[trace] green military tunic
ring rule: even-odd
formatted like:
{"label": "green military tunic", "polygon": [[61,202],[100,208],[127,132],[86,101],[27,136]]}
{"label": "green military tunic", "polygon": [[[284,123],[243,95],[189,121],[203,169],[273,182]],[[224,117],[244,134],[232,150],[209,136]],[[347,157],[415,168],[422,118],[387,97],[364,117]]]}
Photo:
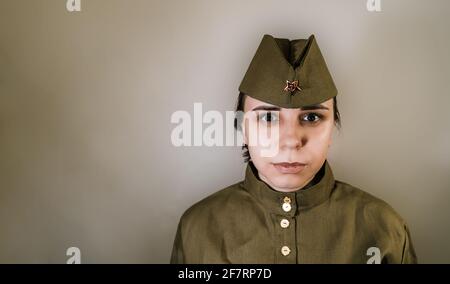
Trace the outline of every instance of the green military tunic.
{"label": "green military tunic", "polygon": [[244,180],[219,191],[196,203],[183,214],[179,223],[172,251],[171,263],[185,264],[198,263],[268,263],[285,264],[308,263],[416,263],[417,261],[407,224],[387,203],[361,190],[341,181],[335,180],[329,163],[326,161],[310,185],[295,192],[284,193],[274,190],[259,178],[257,171],[252,162],[248,163]]}

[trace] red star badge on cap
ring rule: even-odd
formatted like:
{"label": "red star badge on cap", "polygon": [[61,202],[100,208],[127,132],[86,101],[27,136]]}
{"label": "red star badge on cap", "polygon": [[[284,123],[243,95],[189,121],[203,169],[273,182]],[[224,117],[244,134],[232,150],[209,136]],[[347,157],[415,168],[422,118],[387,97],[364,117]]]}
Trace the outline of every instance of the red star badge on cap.
{"label": "red star badge on cap", "polygon": [[300,90],[301,92],[301,89],[298,84],[298,82],[297,80],[293,81],[286,80],[286,85],[284,89],[284,91],[289,92],[294,92],[296,90]]}

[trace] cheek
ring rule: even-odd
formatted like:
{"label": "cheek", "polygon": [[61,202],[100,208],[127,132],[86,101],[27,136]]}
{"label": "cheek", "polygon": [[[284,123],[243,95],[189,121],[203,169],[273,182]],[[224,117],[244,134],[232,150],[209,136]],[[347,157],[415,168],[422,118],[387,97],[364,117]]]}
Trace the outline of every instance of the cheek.
{"label": "cheek", "polygon": [[252,146],[254,147],[248,146],[250,156],[253,163],[260,173],[261,173],[265,176],[270,177],[273,173],[272,174],[271,163],[271,158],[262,156],[261,153],[261,148],[257,146]]}
{"label": "cheek", "polygon": [[[279,151],[270,147],[265,147],[260,144],[256,145],[248,145],[248,150],[252,161],[260,173],[261,172],[264,176],[270,177],[273,173],[274,169],[271,164],[274,158],[278,155]],[[273,151],[269,150],[272,149]]]}
{"label": "cheek", "polygon": [[274,145],[278,145],[279,139],[280,138],[279,127],[278,125],[274,125],[270,126],[264,124],[260,124],[254,120],[250,122],[249,120],[246,128],[248,132],[246,132],[249,146],[257,148],[266,148]]}
{"label": "cheek", "polygon": [[328,124],[324,124],[320,126],[312,129],[309,134],[310,134],[310,138],[311,140],[320,141],[327,141],[330,139],[332,132],[332,125]]}
{"label": "cheek", "polygon": [[325,123],[321,125],[316,127],[309,130],[307,138],[308,138],[308,143],[307,147],[315,152],[321,152],[328,148],[331,141],[333,127],[333,123]]}

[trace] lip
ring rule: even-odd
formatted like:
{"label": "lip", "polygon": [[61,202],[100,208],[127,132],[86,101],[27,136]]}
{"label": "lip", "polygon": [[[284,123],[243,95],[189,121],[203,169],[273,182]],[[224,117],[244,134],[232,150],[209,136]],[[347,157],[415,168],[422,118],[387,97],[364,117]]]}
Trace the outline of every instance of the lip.
{"label": "lip", "polygon": [[306,164],[302,163],[295,162],[293,163],[284,162],[280,163],[273,163],[274,167],[281,173],[286,174],[296,174],[302,171],[306,166]]}

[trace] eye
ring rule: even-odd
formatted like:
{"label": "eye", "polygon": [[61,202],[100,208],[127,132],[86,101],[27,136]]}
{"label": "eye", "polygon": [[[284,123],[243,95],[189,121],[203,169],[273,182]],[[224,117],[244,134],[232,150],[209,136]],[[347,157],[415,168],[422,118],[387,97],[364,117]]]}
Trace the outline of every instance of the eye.
{"label": "eye", "polygon": [[261,121],[268,123],[270,123],[278,121],[279,117],[277,112],[267,112],[258,115],[258,120]]}
{"label": "eye", "polygon": [[314,123],[315,123],[322,119],[322,115],[315,113],[308,113],[304,115],[303,115],[301,120],[303,121],[301,122]]}

